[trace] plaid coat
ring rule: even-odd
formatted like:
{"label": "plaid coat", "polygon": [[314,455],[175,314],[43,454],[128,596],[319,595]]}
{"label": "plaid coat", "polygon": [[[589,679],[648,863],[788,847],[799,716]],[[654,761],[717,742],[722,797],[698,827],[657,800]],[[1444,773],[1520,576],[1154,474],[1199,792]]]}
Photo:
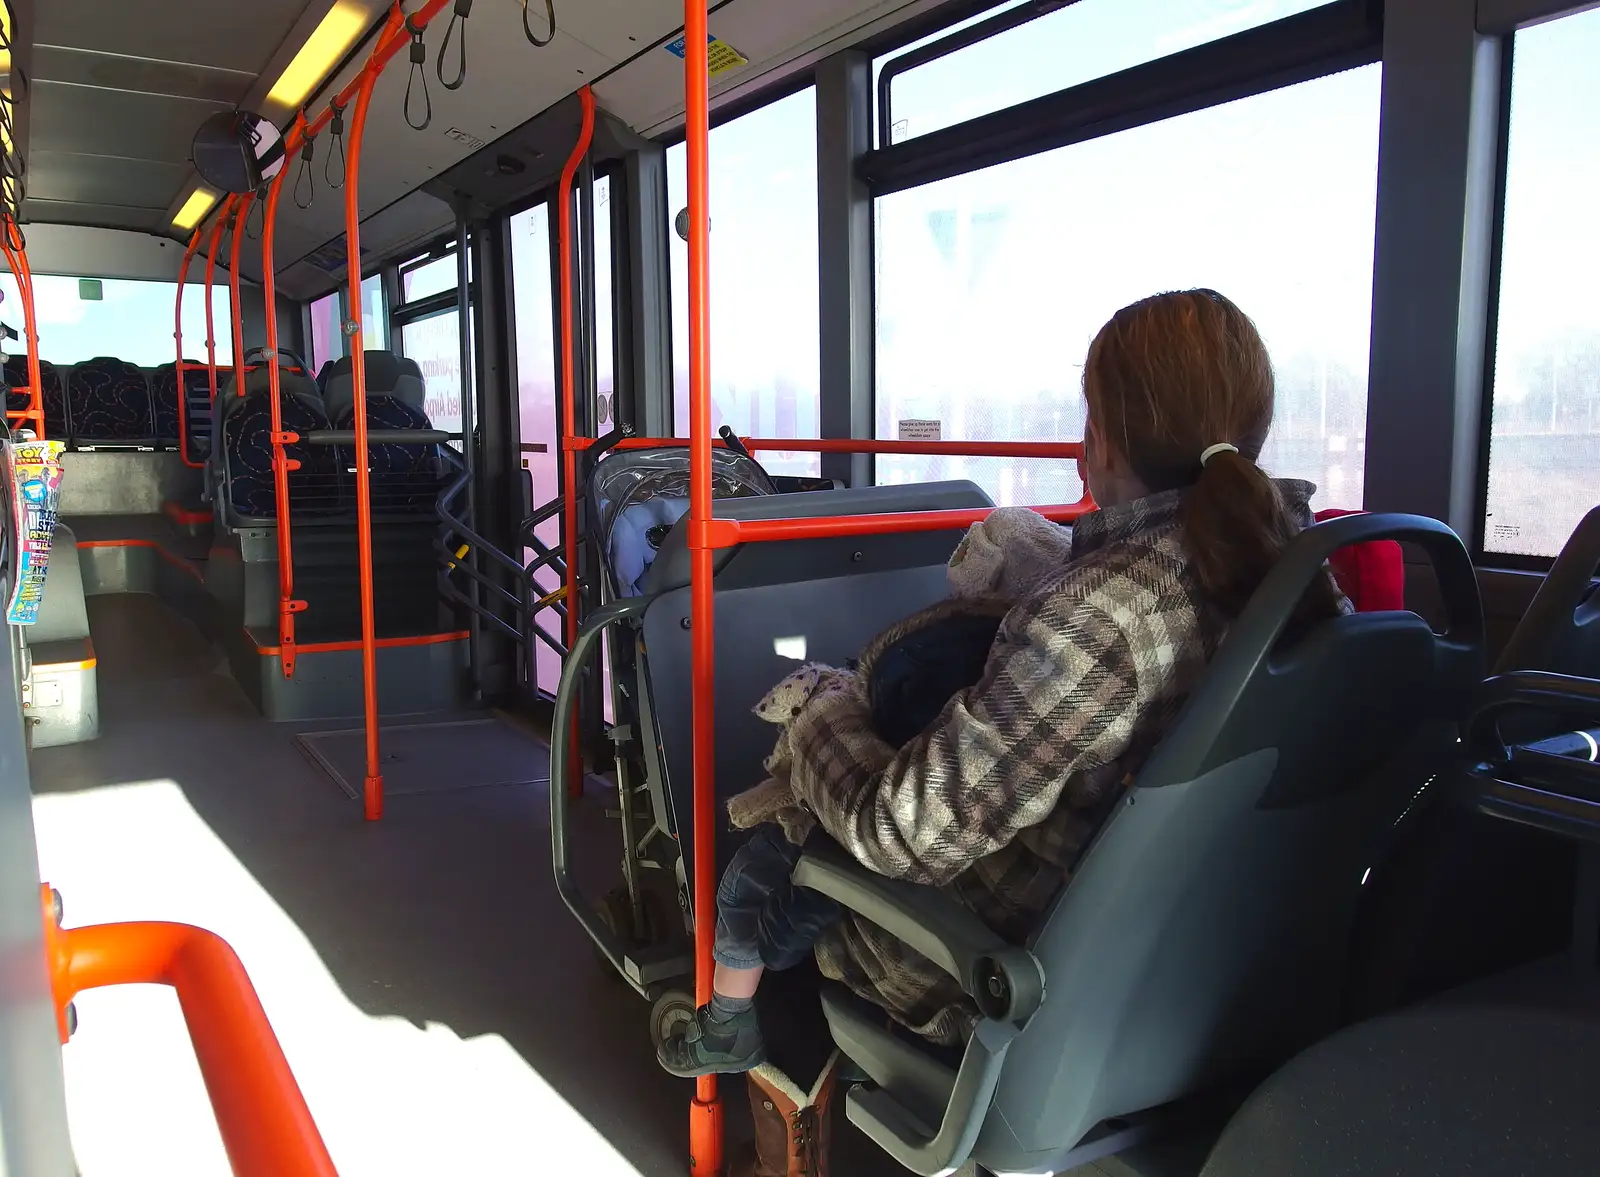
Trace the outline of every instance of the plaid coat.
{"label": "plaid coat", "polygon": [[[1229,620],[1207,601],[1189,565],[1178,517],[1182,489],[1092,513],[1077,522],[1069,562],[1006,616],[979,683],[951,700],[934,726],[900,750],[876,737],[858,679],[829,678],[791,724],[794,792],[829,834],[860,862],[885,876],[943,888],[1010,942],[1023,944],[1165,728],[1171,723],[1223,638]],[[819,967],[927,1039],[955,1045],[970,1033],[977,1012],[950,976],[889,934],[849,912],[816,946]],[[1279,488],[1308,525],[1310,484],[1284,481]]]}

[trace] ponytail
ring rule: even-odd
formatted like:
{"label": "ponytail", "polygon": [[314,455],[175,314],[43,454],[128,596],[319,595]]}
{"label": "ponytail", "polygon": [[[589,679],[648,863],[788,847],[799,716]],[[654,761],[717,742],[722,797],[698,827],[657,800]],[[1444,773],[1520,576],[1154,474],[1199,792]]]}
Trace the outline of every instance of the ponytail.
{"label": "ponytail", "polygon": [[[1300,528],[1276,485],[1256,463],[1229,446],[1209,454],[1181,506],[1181,520],[1192,567],[1207,596],[1230,617],[1237,617]],[[1308,588],[1294,616],[1296,629],[1342,613],[1344,598],[1326,567]]]}

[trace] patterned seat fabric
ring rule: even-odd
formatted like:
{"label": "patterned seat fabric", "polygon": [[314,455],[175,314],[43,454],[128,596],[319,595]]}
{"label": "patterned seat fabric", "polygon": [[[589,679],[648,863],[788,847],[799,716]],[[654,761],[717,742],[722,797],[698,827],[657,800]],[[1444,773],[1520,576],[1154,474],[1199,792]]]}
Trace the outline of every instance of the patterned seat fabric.
{"label": "patterned seat fabric", "polygon": [[[271,519],[276,517],[276,493],[273,479],[270,402],[267,394],[251,394],[246,404],[229,415],[223,425],[229,477],[229,500],[239,516]],[[313,446],[303,441],[284,447],[289,458],[301,462],[300,469],[289,473],[291,507],[295,514],[324,514],[337,509],[337,470],[333,448]],[[293,395],[282,398],[281,420],[284,430],[301,433],[329,428],[325,415]]]}
{"label": "patterned seat fabric", "polygon": [[134,365],[112,357],[98,357],[76,365],[69,380],[68,398],[74,436],[79,442],[110,441],[150,441],[155,437],[154,417],[150,387],[144,372]]}
{"label": "patterned seat fabric", "polygon": [[[152,399],[154,404],[156,435],[160,440],[176,443],[179,438],[178,412],[186,412],[185,424],[190,460],[199,461],[209,452],[211,429],[210,418],[211,410],[208,372],[203,369],[187,368],[182,375],[186,395],[180,399],[177,364],[164,364],[155,369],[151,379]],[[191,360],[185,360],[184,364],[196,364]]]}
{"label": "patterned seat fabric", "polygon": [[[374,508],[378,510],[417,510],[429,508],[438,495],[443,462],[436,445],[411,446],[389,443],[369,443],[371,490]],[[427,415],[420,409],[393,396],[376,395],[367,398],[367,425],[369,429],[406,430],[426,430],[434,428]],[[342,430],[355,428],[354,406],[348,406],[340,415],[334,427]],[[339,447],[342,469],[354,469],[355,450]]]}
{"label": "patterned seat fabric", "polygon": [[[65,401],[60,373],[51,362],[41,360],[40,366],[42,399],[45,416],[45,435],[54,440],[66,440],[68,433]],[[27,357],[14,355],[6,358],[4,369],[8,390],[7,407],[9,411],[26,409],[28,400],[27,394],[9,390],[28,387]]]}

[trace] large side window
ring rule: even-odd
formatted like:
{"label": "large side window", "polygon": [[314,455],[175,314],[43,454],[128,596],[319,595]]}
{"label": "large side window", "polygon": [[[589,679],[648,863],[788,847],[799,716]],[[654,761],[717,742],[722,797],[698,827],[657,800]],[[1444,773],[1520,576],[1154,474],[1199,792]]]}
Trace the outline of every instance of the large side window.
{"label": "large side window", "polygon": [[[730,424],[741,436],[816,438],[820,427],[820,395],[815,91],[809,88],[715,128],[710,135],[711,298],[711,384],[713,429]],[[687,243],[676,230],[678,214],[687,204],[686,151],[681,143],[667,152],[672,300],[675,428],[678,436],[688,436],[688,372]],[[816,454],[766,452],[758,457],[771,471],[789,474],[818,474],[821,465]]]}
{"label": "large side window", "polygon": [[[1255,319],[1272,354],[1278,381],[1277,420],[1261,461],[1275,475],[1307,478],[1318,483],[1317,506],[1360,507],[1362,499],[1381,67],[1372,64],[883,197],[877,201],[876,421],[879,438],[939,434],[946,440],[1040,441],[1081,439],[1084,429],[1083,364],[1091,338],[1112,313],[1129,302],[1165,290],[1211,286],[1231,298]],[[879,458],[880,482],[972,478],[1002,504],[1073,502],[1081,488],[1072,462],[928,457]],[[945,86],[951,95],[966,92],[959,76],[951,74]],[[941,69],[958,70],[966,54],[944,58]],[[1091,0],[1062,14],[1102,7]]]}
{"label": "large side window", "polygon": [[[1330,0],[1085,0],[1047,5],[1025,0],[1013,1],[914,43],[875,63],[875,73],[891,69],[888,142],[900,142],[1321,6]],[[956,32],[979,24],[1023,17],[1025,9],[1047,10],[959,50],[913,65],[893,65]]]}
{"label": "large side window", "polygon": [[1600,270],[1600,142],[1595,129],[1600,126],[1600,12],[1587,12],[1523,30],[1515,35],[1498,311],[1483,548],[1489,553],[1526,557],[1554,557],[1585,512],[1600,502],[1600,304],[1594,292]]}
{"label": "large side window", "polygon": [[[559,428],[557,410],[555,310],[549,206],[542,203],[510,218],[509,229],[511,241],[521,464],[531,475],[535,508],[557,497],[560,492]],[[553,694],[559,681],[561,659],[548,646],[537,642],[534,669],[535,686]],[[546,594],[560,587],[561,578],[547,567],[534,574],[537,587]],[[560,520],[551,518],[538,528],[538,537],[552,546],[560,542]],[[562,621],[558,614],[547,610],[537,617],[546,631],[561,637]],[[534,558],[532,549],[523,551],[524,562]]]}
{"label": "large side window", "polygon": [[319,370],[324,364],[341,358],[345,353],[345,339],[342,327],[341,296],[337,290],[310,304],[309,312],[311,331],[311,355],[307,358],[315,370]]}
{"label": "large side window", "polygon": [[381,274],[374,274],[363,280],[360,289],[361,313],[363,342],[365,350],[385,350],[388,346],[388,322]]}
{"label": "large side window", "polygon": [[[174,361],[173,318],[177,286],[174,282],[36,275],[33,284],[41,358],[54,364],[73,364],[99,356],[111,356],[148,368]],[[205,303],[203,283],[187,283],[182,311],[183,346],[188,358],[203,362],[206,356]],[[213,284],[211,300],[217,363],[232,363],[231,298],[226,283]],[[0,273],[0,320],[22,336],[24,332],[23,306],[14,276]],[[10,341],[8,350],[19,354],[25,350],[24,340]]]}

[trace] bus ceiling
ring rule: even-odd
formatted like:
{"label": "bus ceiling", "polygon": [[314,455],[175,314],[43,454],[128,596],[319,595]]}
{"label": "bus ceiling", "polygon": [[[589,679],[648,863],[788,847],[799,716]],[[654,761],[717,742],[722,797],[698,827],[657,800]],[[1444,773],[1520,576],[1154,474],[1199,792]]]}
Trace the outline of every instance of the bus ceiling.
{"label": "bus ceiling", "polygon": [[[393,6],[381,0],[0,0],[14,12],[15,141],[28,157],[23,223],[125,230],[182,240],[216,208],[216,191],[203,185],[190,160],[195,131],[210,116],[239,109],[258,112],[287,133],[301,110],[312,120],[359,75]],[[451,222],[457,197],[484,212],[513,203],[554,182],[577,131],[579,86],[593,84],[598,106],[595,159],[619,156],[643,139],[672,133],[683,121],[681,6],[676,0],[623,0],[603,5],[567,0],[448,0],[420,35],[425,61],[413,66],[410,47],[379,77],[366,129],[361,182],[364,255],[374,263],[437,234]],[[709,32],[735,53],[710,81],[714,104],[733,102],[781,82],[821,57],[940,5],[940,0],[885,4],[880,0],[712,0]],[[311,299],[342,279],[343,202],[331,188],[343,164],[329,127],[322,127],[295,199],[282,201],[277,228],[278,289],[290,298]],[[259,250],[243,251],[243,276],[259,282]],[[406,0],[405,11],[420,12],[425,0]]]}

